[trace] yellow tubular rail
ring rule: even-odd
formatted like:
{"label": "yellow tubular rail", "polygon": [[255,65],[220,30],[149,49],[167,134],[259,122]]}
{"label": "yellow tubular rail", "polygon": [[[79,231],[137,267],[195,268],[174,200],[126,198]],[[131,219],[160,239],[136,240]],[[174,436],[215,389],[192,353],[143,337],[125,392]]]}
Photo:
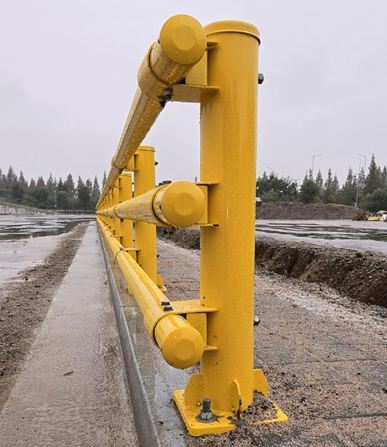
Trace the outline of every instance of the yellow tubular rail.
{"label": "yellow tubular rail", "polygon": [[[158,41],[151,47],[138,72],[138,88],[97,207],[97,220],[118,264],[143,315],[145,327],[169,364],[182,370],[201,360],[199,373],[191,375],[185,389],[174,391],[174,400],[191,435],[196,436],[211,433],[220,433],[233,429],[253,400],[255,390],[267,397],[268,387],[263,371],[254,368],[254,263],[257,114],[259,31],[253,24],[234,20],[216,22],[203,27],[192,17],[180,15],[171,18],[162,27]],[[140,146],[167,100],[200,103],[200,179],[198,183],[177,182],[155,188],[154,147]],[[170,302],[161,290],[165,290],[163,279],[157,272],[156,226],[171,227],[200,226],[200,299]],[[286,422],[287,416],[274,404],[275,411],[257,417],[256,423]],[[132,186],[129,171],[133,172],[134,190]]]}
{"label": "yellow tubular rail", "polygon": [[187,320],[181,316],[172,314],[163,308],[168,309],[169,301],[166,297],[155,284],[134,260],[125,250],[106,226],[97,218],[101,231],[104,235],[116,260],[120,267],[123,273],[144,317],[144,324],[148,332],[157,346],[161,349],[164,359],[172,366],[176,368],[183,369],[187,368],[196,364],[203,355],[204,347],[204,342],[202,337],[197,330],[193,328]]}
{"label": "yellow tubular rail", "polygon": [[160,226],[171,226],[184,228],[193,225],[199,221],[205,211],[206,205],[205,197],[199,187],[192,183],[184,181],[181,181],[170,184],[161,186],[153,189],[135,198],[118,204],[98,212],[98,214],[110,217],[151,223]]}
{"label": "yellow tubular rail", "polygon": [[201,24],[195,19],[187,15],[178,15],[169,19],[162,27],[158,41],[152,46],[141,64],[138,74],[138,87],[121,136],[115,155],[112,160],[111,168],[101,194],[97,208],[117,179],[120,173],[126,166],[145,137],[161,111],[168,96],[165,90],[172,85],[181,81],[185,78],[193,66],[198,63],[205,53],[207,43],[206,34]]}

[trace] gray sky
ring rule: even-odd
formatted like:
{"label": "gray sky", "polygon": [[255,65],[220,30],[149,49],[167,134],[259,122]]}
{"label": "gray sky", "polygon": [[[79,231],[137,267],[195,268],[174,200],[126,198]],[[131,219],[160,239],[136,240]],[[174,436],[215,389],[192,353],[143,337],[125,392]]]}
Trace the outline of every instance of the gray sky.
{"label": "gray sky", "polygon": [[[343,184],[350,165],[356,173],[367,156],[367,166],[374,152],[378,166],[387,165],[387,0],[326,0],[322,2],[309,0],[196,0],[192,2],[175,1],[87,0],[0,0],[0,166],[5,172],[11,164],[16,172],[23,171],[27,179],[41,175],[46,179],[50,172],[58,179],[71,173],[84,179],[97,175],[100,182],[104,170],[109,170],[136,88],[138,68],[149,47],[157,38],[162,25],[170,16],[180,13],[192,15],[204,25],[218,20],[235,19],[253,23],[261,31],[260,70],[266,77],[259,89],[258,152],[257,175],[273,170],[279,175],[302,181],[306,171],[311,168],[313,155],[315,175],[320,168],[325,179],[329,166]],[[193,180],[199,173],[199,105],[169,103],[143,143],[156,146],[157,180]]]}

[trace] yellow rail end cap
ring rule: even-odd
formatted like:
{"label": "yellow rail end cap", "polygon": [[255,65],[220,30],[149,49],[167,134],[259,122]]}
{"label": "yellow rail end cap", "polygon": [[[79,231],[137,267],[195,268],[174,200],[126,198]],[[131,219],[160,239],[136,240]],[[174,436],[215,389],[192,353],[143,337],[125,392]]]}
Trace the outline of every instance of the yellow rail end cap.
{"label": "yellow rail end cap", "polygon": [[194,65],[201,59],[205,51],[207,44],[206,34],[202,25],[194,18],[188,15],[180,14],[172,17],[165,22],[160,32],[159,42],[164,53],[170,61],[180,65]]}
{"label": "yellow rail end cap", "polygon": [[202,337],[197,330],[192,327],[184,318],[178,315],[169,315],[161,320],[156,327],[155,333],[157,342],[167,363],[176,368],[181,369],[185,369],[194,365],[199,361],[203,354],[204,350],[204,342]]}
{"label": "yellow rail end cap", "polygon": [[164,190],[161,202],[161,207],[164,217],[175,226],[183,228],[193,225],[198,222],[203,215],[206,207],[206,201],[202,192],[198,186],[193,183],[185,181],[179,181],[171,184]]}

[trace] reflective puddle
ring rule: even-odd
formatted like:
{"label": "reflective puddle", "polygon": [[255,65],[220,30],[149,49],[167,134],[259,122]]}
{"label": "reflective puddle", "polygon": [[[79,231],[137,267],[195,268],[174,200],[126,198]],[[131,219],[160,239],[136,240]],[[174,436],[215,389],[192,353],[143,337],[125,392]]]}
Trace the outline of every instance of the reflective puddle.
{"label": "reflective puddle", "polygon": [[55,247],[58,242],[58,237],[62,234],[69,232],[79,223],[85,221],[91,221],[95,220],[95,216],[89,215],[55,215],[40,216],[0,215],[0,282],[8,279],[15,278],[20,271],[40,264]]}
{"label": "reflective puddle", "polygon": [[56,215],[38,216],[0,215],[0,241],[9,240],[32,238],[56,235],[69,232],[72,229],[80,222],[94,220],[96,216],[90,215],[68,215],[60,216]]}
{"label": "reflective puddle", "polygon": [[326,245],[335,247],[374,251],[383,253],[387,253],[387,223],[378,221],[373,222],[371,221],[360,222],[354,221],[278,221],[256,220],[256,235],[268,236],[281,239],[312,243],[320,245]]}

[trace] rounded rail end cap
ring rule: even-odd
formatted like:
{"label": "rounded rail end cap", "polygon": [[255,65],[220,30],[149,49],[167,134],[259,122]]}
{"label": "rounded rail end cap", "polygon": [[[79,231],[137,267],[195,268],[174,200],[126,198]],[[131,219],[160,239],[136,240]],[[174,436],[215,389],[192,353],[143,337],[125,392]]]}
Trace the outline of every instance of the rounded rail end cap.
{"label": "rounded rail end cap", "polygon": [[185,327],[178,327],[168,333],[164,340],[161,348],[163,357],[169,365],[179,369],[185,369],[194,365],[199,361],[203,354],[204,350],[204,344],[203,339],[197,330],[192,327],[187,326]]}
{"label": "rounded rail end cap", "polygon": [[206,49],[207,43],[206,34],[202,25],[194,18],[188,15],[180,14],[172,17],[165,22],[160,32],[159,42],[164,53],[172,62],[181,65],[194,65],[201,59]]}
{"label": "rounded rail end cap", "polygon": [[185,181],[179,181],[170,184],[165,190],[162,199],[161,205],[163,214],[167,220],[177,227],[184,228],[193,225],[198,222],[203,215],[206,207],[205,197],[199,187],[193,183]]}

